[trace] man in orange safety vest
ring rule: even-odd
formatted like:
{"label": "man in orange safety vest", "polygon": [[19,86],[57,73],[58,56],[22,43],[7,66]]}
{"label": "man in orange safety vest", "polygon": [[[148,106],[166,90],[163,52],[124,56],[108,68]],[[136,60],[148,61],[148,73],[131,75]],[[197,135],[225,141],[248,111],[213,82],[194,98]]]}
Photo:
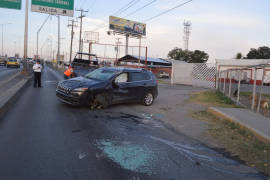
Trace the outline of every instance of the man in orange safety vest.
{"label": "man in orange safety vest", "polygon": [[74,74],[72,65],[70,65],[68,69],[64,72],[64,78],[67,79],[74,77]]}

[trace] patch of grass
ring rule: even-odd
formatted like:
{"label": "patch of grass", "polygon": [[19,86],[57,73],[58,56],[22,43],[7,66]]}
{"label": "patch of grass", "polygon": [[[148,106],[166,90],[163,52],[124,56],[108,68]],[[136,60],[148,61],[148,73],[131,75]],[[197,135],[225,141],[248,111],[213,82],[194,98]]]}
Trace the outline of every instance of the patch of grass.
{"label": "patch of grass", "polygon": [[191,113],[191,116],[195,119],[206,121],[209,123],[209,128],[207,134],[211,136],[216,140],[218,144],[224,148],[234,156],[238,156],[242,160],[246,162],[250,167],[256,167],[260,171],[270,175],[270,143],[266,143],[256,138],[256,137],[251,131],[232,122],[224,119],[220,119],[206,111],[195,112]]}
{"label": "patch of grass", "polygon": [[171,82],[169,79],[165,80],[167,79],[163,80],[164,79],[158,79],[158,83],[161,84],[170,84]]}
{"label": "patch of grass", "polygon": [[[240,96],[246,97],[250,97],[250,95],[254,94],[251,92],[240,92]],[[269,98],[270,100],[270,94],[262,94],[262,97]],[[258,96],[258,93],[257,94]]]}
{"label": "patch of grass", "polygon": [[203,92],[195,93],[191,94],[190,98],[190,102],[207,106],[221,107],[236,108],[239,106],[235,105],[233,101],[229,98],[225,96],[220,92],[216,91],[205,91]]}

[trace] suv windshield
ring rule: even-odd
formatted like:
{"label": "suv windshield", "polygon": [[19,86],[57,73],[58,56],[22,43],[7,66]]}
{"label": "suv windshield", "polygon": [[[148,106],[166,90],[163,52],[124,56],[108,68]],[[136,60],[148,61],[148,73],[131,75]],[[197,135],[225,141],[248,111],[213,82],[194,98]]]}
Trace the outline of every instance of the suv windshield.
{"label": "suv windshield", "polygon": [[89,79],[93,79],[101,81],[104,81],[109,79],[114,76],[117,72],[115,71],[110,70],[102,68],[100,69],[98,69],[89,73],[84,76]]}

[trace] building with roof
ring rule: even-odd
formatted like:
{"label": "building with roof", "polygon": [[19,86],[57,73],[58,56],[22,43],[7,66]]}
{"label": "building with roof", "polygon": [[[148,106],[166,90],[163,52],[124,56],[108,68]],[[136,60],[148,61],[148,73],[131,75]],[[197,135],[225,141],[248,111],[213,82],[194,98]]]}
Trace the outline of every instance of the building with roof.
{"label": "building with roof", "polygon": [[124,64],[139,65],[143,66],[146,65],[150,67],[163,66],[169,67],[173,65],[172,64],[171,62],[164,59],[159,58],[155,58],[147,57],[148,58],[141,56],[142,57],[130,55],[127,55],[123,57],[119,59],[118,60],[118,64]]}
{"label": "building with roof", "polygon": [[172,76],[171,75],[172,62],[169,61],[164,59],[158,58],[145,57],[141,56],[142,57],[130,55],[127,55],[123,57],[119,59],[118,58],[117,65],[120,66],[133,67],[138,68],[142,68],[147,69],[151,71],[158,77],[160,77],[160,75],[168,74],[168,77]]}

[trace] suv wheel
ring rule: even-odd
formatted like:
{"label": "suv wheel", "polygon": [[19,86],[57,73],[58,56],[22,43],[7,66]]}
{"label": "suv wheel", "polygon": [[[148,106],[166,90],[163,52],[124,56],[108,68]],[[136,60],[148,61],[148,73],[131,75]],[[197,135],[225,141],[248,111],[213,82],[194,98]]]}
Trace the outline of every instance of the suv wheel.
{"label": "suv wheel", "polygon": [[144,96],[142,102],[145,106],[149,106],[153,104],[154,98],[153,94],[151,93],[153,92],[147,92]]}
{"label": "suv wheel", "polygon": [[90,98],[88,104],[91,110],[94,109],[104,109],[108,107],[109,103],[108,104],[107,94],[103,93],[99,94],[97,94],[94,98]]}

